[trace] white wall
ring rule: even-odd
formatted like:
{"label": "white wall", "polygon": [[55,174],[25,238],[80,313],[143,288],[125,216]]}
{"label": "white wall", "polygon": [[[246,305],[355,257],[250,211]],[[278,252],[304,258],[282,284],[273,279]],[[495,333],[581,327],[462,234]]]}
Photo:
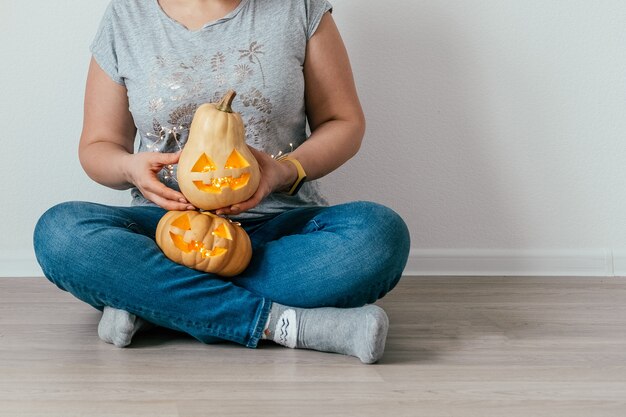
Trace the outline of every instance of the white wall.
{"label": "white wall", "polygon": [[[391,206],[405,218],[411,230],[413,250],[406,273],[441,274],[525,274],[626,275],[626,2],[619,0],[448,0],[412,1],[334,0],[334,15],[349,50],[360,94],[369,121],[367,135],[360,155],[324,180],[324,187],[333,202],[368,198]],[[75,152],[82,122],[83,87],[89,58],[88,47],[108,0],[19,1],[0,0],[0,58],[0,123],[3,154],[0,209],[5,239],[0,241],[0,276],[40,274],[33,260],[31,237],[35,221],[46,208],[60,201],[81,199],[114,204],[128,203],[127,193],[109,190],[91,182],[82,171]]]}

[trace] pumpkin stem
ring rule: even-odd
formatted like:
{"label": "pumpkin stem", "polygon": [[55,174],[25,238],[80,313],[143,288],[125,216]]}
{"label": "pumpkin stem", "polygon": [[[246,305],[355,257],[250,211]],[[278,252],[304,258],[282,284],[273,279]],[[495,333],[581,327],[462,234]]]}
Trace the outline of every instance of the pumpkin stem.
{"label": "pumpkin stem", "polygon": [[228,113],[232,113],[233,111],[231,107],[232,102],[234,99],[236,95],[235,91],[231,89],[232,90],[228,90],[221,100],[217,103],[217,107],[216,105],[217,110],[223,111]]}

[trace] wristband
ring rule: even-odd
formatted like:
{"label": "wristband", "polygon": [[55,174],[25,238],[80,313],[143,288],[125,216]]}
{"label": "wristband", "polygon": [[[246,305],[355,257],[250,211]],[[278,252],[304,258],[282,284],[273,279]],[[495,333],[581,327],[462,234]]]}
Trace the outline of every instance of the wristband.
{"label": "wristband", "polygon": [[298,173],[298,177],[289,190],[287,194],[291,196],[295,195],[303,185],[306,179],[306,173],[298,160],[294,158],[288,156],[280,159],[280,162],[287,161],[293,164],[296,168]]}

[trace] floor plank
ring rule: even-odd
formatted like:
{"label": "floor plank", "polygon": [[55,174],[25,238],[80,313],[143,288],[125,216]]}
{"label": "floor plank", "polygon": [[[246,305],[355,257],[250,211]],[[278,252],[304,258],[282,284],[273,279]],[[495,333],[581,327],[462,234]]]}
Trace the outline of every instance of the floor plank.
{"label": "floor plank", "polygon": [[0,416],[184,416],[384,416],[566,416],[621,417],[626,415],[626,280],[618,278],[542,277],[405,277],[394,291],[378,303],[388,312],[391,324],[385,356],[377,365],[362,365],[357,359],[340,355],[289,349],[267,343],[254,350],[232,344],[204,345],[183,334],[158,328],[137,336],[131,348],[117,349],[100,341],[95,332],[100,313],[59,290],[43,278],[0,278]]}

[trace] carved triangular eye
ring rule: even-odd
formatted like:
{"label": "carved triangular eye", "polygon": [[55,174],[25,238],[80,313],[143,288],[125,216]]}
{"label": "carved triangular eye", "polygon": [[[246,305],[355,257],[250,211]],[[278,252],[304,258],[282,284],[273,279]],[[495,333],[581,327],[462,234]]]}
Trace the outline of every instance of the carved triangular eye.
{"label": "carved triangular eye", "polygon": [[213,235],[217,237],[224,238],[228,240],[233,240],[232,236],[230,232],[226,227],[224,223],[221,223],[212,233]]}
{"label": "carved triangular eye", "polygon": [[202,153],[202,154],[197,161],[193,167],[192,166],[191,172],[205,172],[214,171],[217,169],[215,165],[211,159],[204,153]]}
{"label": "carved triangular eye", "polygon": [[234,149],[227,160],[224,169],[236,169],[249,167],[250,165],[246,159],[235,149]]}
{"label": "carved triangular eye", "polygon": [[191,227],[189,217],[185,214],[179,217],[171,223],[171,226],[179,228],[183,230],[191,230]]}
{"label": "carved triangular eye", "polygon": [[192,252],[191,251],[191,250],[188,243],[185,242],[183,236],[175,234],[172,232],[170,232],[170,236],[175,246],[180,250],[186,253]]}

